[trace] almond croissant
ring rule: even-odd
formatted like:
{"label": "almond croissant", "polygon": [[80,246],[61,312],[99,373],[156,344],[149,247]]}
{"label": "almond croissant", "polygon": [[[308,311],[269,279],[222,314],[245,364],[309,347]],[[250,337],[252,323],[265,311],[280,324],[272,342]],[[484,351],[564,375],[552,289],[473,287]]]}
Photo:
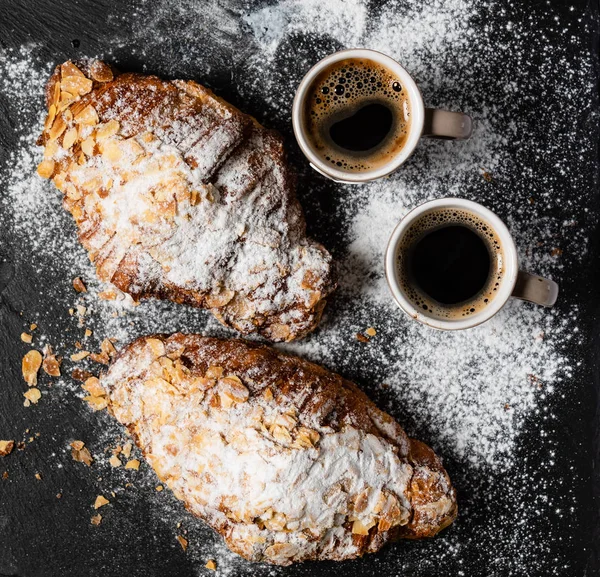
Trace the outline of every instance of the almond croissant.
{"label": "almond croissant", "polygon": [[454,521],[457,509],[455,491],[439,459],[427,445],[409,438],[391,417],[378,409],[354,384],[314,364],[263,345],[237,340],[223,340],[192,335],[142,337],[124,348],[100,382],[110,411],[127,427],[158,476],[190,510],[222,534],[229,548],[247,559],[283,565],[310,559],[345,560],[378,550],[385,544],[399,538],[431,537]]}
{"label": "almond croissant", "polygon": [[335,289],[329,252],[305,235],[305,222],[286,163],[281,138],[192,80],[165,82],[156,77],[130,73],[120,74],[102,61],[82,61],[58,66],[47,85],[48,116],[39,143],[46,148],[37,173],[52,180],[64,195],[64,205],[77,222],[80,239],[96,267],[99,277],[136,299],[155,297],[210,309],[219,320],[245,334],[258,333],[273,341],[290,341],[306,334],[318,324],[328,295]]}

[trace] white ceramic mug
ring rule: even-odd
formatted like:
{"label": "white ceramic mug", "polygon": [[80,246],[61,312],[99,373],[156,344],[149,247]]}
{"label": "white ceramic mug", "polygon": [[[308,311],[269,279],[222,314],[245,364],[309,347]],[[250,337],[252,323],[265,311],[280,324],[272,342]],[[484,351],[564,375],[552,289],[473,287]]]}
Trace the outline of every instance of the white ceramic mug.
{"label": "white ceramic mug", "polygon": [[[337,52],[326,57],[313,66],[301,81],[294,98],[292,114],[293,129],[300,148],[308,159],[312,168],[334,181],[353,184],[371,181],[389,175],[406,161],[415,149],[421,137],[427,137],[451,140],[469,139],[472,132],[472,119],[466,114],[437,109],[425,108],[421,94],[415,82],[406,70],[392,58],[379,52],[367,49],[351,49]],[[380,167],[358,172],[349,171],[333,166],[319,155],[307,134],[305,118],[305,102],[314,81],[327,68],[345,59],[369,60],[385,67],[397,77],[407,93],[411,108],[411,119],[409,132],[405,144],[390,161]]]}
{"label": "white ceramic mug", "polygon": [[[547,307],[553,306],[558,296],[558,286],[554,281],[519,270],[518,256],[515,243],[508,229],[501,219],[490,210],[480,204],[467,200],[456,198],[445,198],[427,202],[414,209],[405,216],[396,227],[390,238],[385,255],[385,269],[387,280],[393,296],[399,306],[412,318],[435,329],[452,330],[470,328],[488,320],[502,308],[511,296]],[[409,297],[399,280],[399,251],[405,249],[401,247],[403,236],[416,221],[429,212],[444,209],[461,209],[472,213],[485,222],[496,234],[500,241],[502,274],[499,286],[494,296],[486,307],[467,317],[454,319],[440,318],[433,313],[417,307]]]}

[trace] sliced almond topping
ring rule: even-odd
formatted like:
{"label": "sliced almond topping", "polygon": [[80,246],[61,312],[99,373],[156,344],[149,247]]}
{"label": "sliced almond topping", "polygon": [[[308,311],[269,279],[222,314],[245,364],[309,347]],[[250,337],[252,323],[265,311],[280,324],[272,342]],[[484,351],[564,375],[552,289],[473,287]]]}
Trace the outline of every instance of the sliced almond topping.
{"label": "sliced almond topping", "polygon": [[99,514],[98,514],[91,517],[91,524],[96,526],[100,525],[100,524],[102,520],[102,516]]}
{"label": "sliced almond topping", "polygon": [[87,379],[82,387],[85,390],[93,397],[101,397],[106,395],[106,391],[102,387],[98,378],[93,376]]}
{"label": "sliced almond topping", "polygon": [[270,401],[273,399],[273,395],[272,390],[268,387],[266,388],[265,388],[263,392],[263,397],[266,399],[264,400]]}
{"label": "sliced almond topping", "polygon": [[77,127],[73,127],[67,130],[63,138],[63,148],[68,151],[77,140],[78,136],[78,132]]}
{"label": "sliced almond topping", "polygon": [[55,104],[51,104],[48,110],[48,114],[45,121],[44,126],[44,130],[48,130],[52,125],[56,116],[57,108]]}
{"label": "sliced almond topping", "polygon": [[285,428],[281,426],[277,425],[273,425],[270,430],[271,433],[274,439],[280,443],[289,444],[292,442],[292,439],[289,431]]}
{"label": "sliced almond topping", "polygon": [[159,492],[163,491],[164,488],[163,485],[157,485],[155,488],[156,491]]}
{"label": "sliced almond topping", "polygon": [[117,120],[113,119],[98,126],[95,133],[96,141],[100,142],[99,141],[107,139],[117,134],[120,128],[120,124]]}
{"label": "sliced almond topping", "polygon": [[206,568],[210,570],[216,571],[217,567],[217,566],[216,562],[212,559],[209,559],[205,565]]}
{"label": "sliced almond topping", "polygon": [[85,78],[84,73],[74,64],[70,60],[61,65],[61,78],[65,78],[70,76],[81,77]]}
{"label": "sliced almond topping", "polygon": [[210,366],[207,370],[205,377],[211,379],[218,379],[222,376],[224,371],[222,367],[218,366]]}
{"label": "sliced almond topping", "polygon": [[101,153],[104,158],[112,163],[117,163],[122,157],[123,153],[120,145],[118,140],[112,138],[100,143],[100,147]]}
{"label": "sliced almond topping", "polygon": [[23,394],[27,401],[25,402],[29,401],[30,403],[37,404],[41,397],[41,392],[36,388],[30,388],[24,393]]}
{"label": "sliced almond topping", "polygon": [[55,140],[53,141],[49,141],[45,147],[44,152],[44,158],[46,159],[50,159],[57,153],[59,149],[59,145],[57,141]]}
{"label": "sliced almond topping", "polygon": [[241,403],[247,401],[249,397],[249,390],[243,385],[241,380],[237,376],[232,375],[220,379],[218,383],[219,387],[219,394],[225,393],[228,396],[236,403]]}
{"label": "sliced almond topping", "polygon": [[188,542],[183,536],[177,535],[176,537],[182,548],[184,552],[186,551],[188,546]]}
{"label": "sliced almond topping", "polygon": [[164,343],[160,340],[155,338],[147,338],[145,342],[150,348],[152,352],[155,357],[161,357],[165,355],[166,351]]}
{"label": "sliced almond topping", "polygon": [[89,157],[93,156],[94,155],[94,151],[95,143],[94,139],[90,137],[87,138],[81,142],[81,150]]}
{"label": "sliced almond topping", "polygon": [[90,337],[93,333],[92,329],[86,328],[84,334],[84,338],[86,338]]}
{"label": "sliced almond topping", "polygon": [[352,532],[353,534],[364,535],[368,535],[369,533],[369,528],[363,524],[360,520],[355,520],[352,527]]}
{"label": "sliced almond topping", "polygon": [[37,383],[37,375],[42,363],[42,357],[41,353],[35,350],[31,350],[23,357],[22,364],[22,371],[23,377],[29,386],[35,386]]}
{"label": "sliced almond topping", "polygon": [[75,116],[75,122],[86,125],[93,126],[98,125],[99,119],[97,113],[95,109],[92,105],[88,105]]}
{"label": "sliced almond topping", "polygon": [[96,60],[91,64],[90,69],[90,75],[95,81],[103,83],[113,80],[114,76],[110,66],[100,60]]}
{"label": "sliced almond topping", "polygon": [[77,362],[82,360],[91,354],[90,353],[90,352],[85,350],[71,355],[71,357],[70,357],[72,361]]}
{"label": "sliced almond topping", "polygon": [[131,459],[133,460],[130,460],[126,463],[125,468],[128,469],[138,470],[140,465],[140,461],[136,459]]}
{"label": "sliced almond topping", "polygon": [[86,396],[83,400],[87,402],[94,411],[102,410],[108,406],[108,401],[106,397]]}
{"label": "sliced almond topping", "polygon": [[93,86],[93,81],[83,76],[68,76],[61,79],[61,90],[76,95],[82,96],[90,92]]}
{"label": "sliced almond topping", "polygon": [[73,449],[78,450],[82,450],[85,445],[86,444],[82,441],[78,440],[74,440],[74,441],[70,443],[70,445]]}
{"label": "sliced almond topping", "polygon": [[372,327],[368,327],[365,332],[368,336],[373,337],[376,335],[376,329]]}
{"label": "sliced almond topping", "polygon": [[20,337],[23,342],[30,344],[32,341],[33,336],[25,332],[22,332]]}
{"label": "sliced almond topping", "polygon": [[55,167],[55,162],[52,160],[46,159],[39,164],[37,168],[37,173],[40,177],[48,179],[52,177]]}
{"label": "sliced almond topping", "polygon": [[94,508],[97,509],[111,502],[102,495],[98,495],[94,503]]}
{"label": "sliced almond topping", "polygon": [[4,457],[11,453],[13,449],[14,445],[14,440],[0,440],[0,456]]}
{"label": "sliced almond topping", "polygon": [[48,135],[50,140],[55,140],[61,136],[66,129],[66,123],[62,116],[55,117],[55,119],[52,126],[49,131]]}

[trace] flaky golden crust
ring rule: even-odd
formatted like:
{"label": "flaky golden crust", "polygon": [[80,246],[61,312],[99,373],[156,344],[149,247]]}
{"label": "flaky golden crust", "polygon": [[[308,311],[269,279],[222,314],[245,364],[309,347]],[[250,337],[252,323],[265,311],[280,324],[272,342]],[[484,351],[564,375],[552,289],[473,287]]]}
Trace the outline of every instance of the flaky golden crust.
{"label": "flaky golden crust", "polygon": [[281,138],[194,81],[163,81],[156,77],[130,73],[121,74],[103,62],[90,60],[57,66],[47,86],[48,117],[39,143],[46,149],[37,173],[51,179],[64,194],[64,207],[71,212],[79,228],[79,238],[88,251],[100,278],[136,299],[153,297],[209,309],[223,323],[245,334],[258,333],[273,341],[291,341],[308,333],[318,325],[328,295],[335,289],[330,255],[322,246],[306,237],[304,220],[287,164]]}
{"label": "flaky golden crust", "polygon": [[320,366],[260,344],[237,340],[224,340],[193,335],[174,334],[140,338],[122,350],[101,382],[110,399],[109,409],[128,428],[161,479],[189,509],[222,534],[231,549],[250,560],[285,564],[310,559],[348,559],[379,550],[385,544],[396,539],[430,537],[454,521],[457,512],[456,493],[437,455],[425,444],[410,438],[389,415],[379,410],[354,384]]}

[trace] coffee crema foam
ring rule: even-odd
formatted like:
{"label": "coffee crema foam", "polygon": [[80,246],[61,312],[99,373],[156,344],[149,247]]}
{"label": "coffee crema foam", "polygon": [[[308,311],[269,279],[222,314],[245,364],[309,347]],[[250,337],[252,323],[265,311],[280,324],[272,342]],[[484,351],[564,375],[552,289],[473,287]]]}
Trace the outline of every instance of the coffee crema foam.
{"label": "coffee crema foam", "polygon": [[[498,236],[490,224],[470,211],[459,209],[445,208],[447,209],[434,209],[422,215],[406,230],[397,247],[397,267],[399,284],[405,295],[417,309],[434,318],[456,320],[473,315],[486,308],[496,295],[501,283],[505,271],[503,250]],[[455,304],[444,304],[436,301],[422,290],[413,279],[409,269],[412,251],[422,238],[436,230],[452,225],[465,227],[476,233],[486,245],[490,259],[490,272],[486,283],[477,294],[463,302]]]}
{"label": "coffee crema foam", "polygon": [[[304,120],[309,140],[313,148],[326,162],[339,169],[354,172],[372,170],[388,163],[402,148],[406,141],[410,126],[411,108],[407,93],[396,75],[382,65],[368,59],[347,59],[332,65],[315,78],[309,90],[305,103]],[[351,118],[369,105],[377,105],[385,107],[392,115],[389,131],[380,143],[367,150],[350,150],[334,142],[330,133],[332,127],[341,121]]]}

